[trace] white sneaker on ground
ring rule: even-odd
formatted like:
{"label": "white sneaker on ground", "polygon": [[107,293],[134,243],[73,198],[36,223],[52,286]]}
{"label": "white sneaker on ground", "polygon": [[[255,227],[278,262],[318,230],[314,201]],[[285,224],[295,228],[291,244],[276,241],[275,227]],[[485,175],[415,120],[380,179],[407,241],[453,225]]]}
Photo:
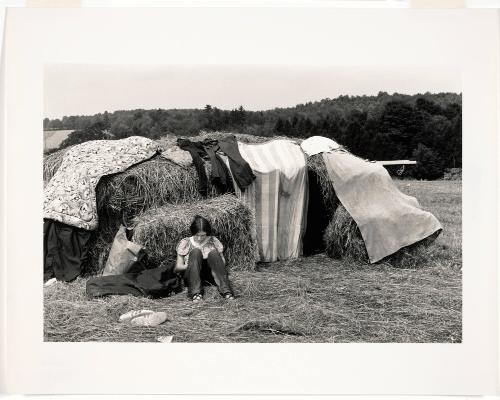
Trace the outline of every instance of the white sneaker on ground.
{"label": "white sneaker on ground", "polygon": [[158,341],[162,343],[171,343],[173,340],[173,336],[161,336],[157,338]]}
{"label": "white sneaker on ground", "polygon": [[52,278],[48,280],[44,283],[45,288],[46,287],[50,286],[58,281],[57,280],[56,278]]}
{"label": "white sneaker on ground", "polygon": [[138,326],[155,326],[159,325],[163,323],[167,320],[167,314],[164,312],[154,312],[152,313],[144,314],[133,318],[130,322],[131,325]]}
{"label": "white sneaker on ground", "polygon": [[119,319],[120,322],[128,322],[137,317],[154,313],[154,311],[150,310],[132,310],[120,316]]}

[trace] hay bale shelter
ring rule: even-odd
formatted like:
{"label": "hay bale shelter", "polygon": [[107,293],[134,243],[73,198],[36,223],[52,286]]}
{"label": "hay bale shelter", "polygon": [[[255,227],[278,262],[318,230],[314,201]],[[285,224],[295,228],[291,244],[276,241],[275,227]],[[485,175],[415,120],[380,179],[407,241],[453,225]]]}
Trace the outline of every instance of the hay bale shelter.
{"label": "hay bale shelter", "polygon": [[[90,274],[100,273],[104,268],[112,242],[120,224],[135,227],[134,240],[142,244],[147,248],[152,265],[175,260],[175,245],[181,237],[189,236],[189,224],[194,215],[199,214],[211,219],[216,234],[225,245],[228,264],[230,268],[243,270],[252,269],[257,259],[255,220],[251,210],[233,195],[220,195],[213,186],[209,185],[209,198],[204,200],[198,191],[198,176],[193,165],[181,166],[157,154],[152,158],[135,165],[120,173],[103,177],[96,188],[97,208],[100,226],[92,234],[89,246],[89,258],[85,273]],[[327,172],[327,168],[321,153],[307,158],[309,204],[307,210],[307,225],[303,238],[303,253],[307,255],[325,252],[331,257],[369,263],[365,246],[356,223],[339,201]],[[395,264],[397,260],[409,257],[416,260],[420,251],[422,255],[435,236],[409,247],[404,248],[385,260]],[[58,169],[67,150],[63,149],[44,157],[44,184],[48,182]],[[286,139],[298,143],[302,141],[281,137],[260,137],[251,135],[235,134],[237,140],[242,143],[253,144],[265,143],[277,139]],[[229,133],[209,132],[192,138],[193,140],[218,139],[225,137]],[[163,150],[175,146],[175,138],[169,137],[156,142]],[[210,163],[206,162],[207,175],[210,176]]]}
{"label": "hay bale shelter", "polygon": [[253,269],[257,260],[257,250],[255,236],[254,218],[249,208],[233,195],[227,194],[213,199],[149,209],[135,218],[133,222],[134,230],[134,241],[144,246],[147,250],[149,262],[154,265],[158,265],[163,262],[174,262],[176,257],[176,245],[181,238],[191,236],[189,229],[191,222],[196,215],[202,215],[210,221],[213,229],[213,235],[218,237],[225,247],[224,255],[229,269],[238,270],[248,270]]}

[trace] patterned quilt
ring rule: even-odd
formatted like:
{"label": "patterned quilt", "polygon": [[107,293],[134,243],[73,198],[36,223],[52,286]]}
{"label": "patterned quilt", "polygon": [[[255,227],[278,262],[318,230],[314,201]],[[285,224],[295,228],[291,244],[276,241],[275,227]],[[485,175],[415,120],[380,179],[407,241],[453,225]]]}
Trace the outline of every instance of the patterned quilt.
{"label": "patterned quilt", "polygon": [[155,142],[147,138],[135,136],[119,140],[95,140],[74,146],[66,152],[61,165],[44,190],[44,218],[55,220],[72,226],[89,230],[95,230],[98,226],[98,220],[96,198],[96,187],[101,177],[121,172],[133,165],[150,158],[156,154],[158,146]]}

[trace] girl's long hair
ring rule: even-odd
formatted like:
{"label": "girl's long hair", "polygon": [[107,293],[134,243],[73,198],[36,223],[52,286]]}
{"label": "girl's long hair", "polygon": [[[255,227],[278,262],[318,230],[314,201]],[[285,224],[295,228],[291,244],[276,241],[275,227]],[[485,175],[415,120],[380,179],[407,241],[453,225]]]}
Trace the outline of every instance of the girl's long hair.
{"label": "girl's long hair", "polygon": [[209,236],[211,235],[212,231],[212,229],[209,221],[203,217],[198,215],[196,215],[193,220],[191,224],[190,229],[192,235],[196,235],[198,233],[203,231],[204,232]]}

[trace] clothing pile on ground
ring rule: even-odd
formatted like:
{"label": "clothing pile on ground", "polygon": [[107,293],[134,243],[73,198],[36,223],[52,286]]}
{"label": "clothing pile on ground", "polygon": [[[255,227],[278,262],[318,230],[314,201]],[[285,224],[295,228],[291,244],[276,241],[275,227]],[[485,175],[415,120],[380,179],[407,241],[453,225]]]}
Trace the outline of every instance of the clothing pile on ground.
{"label": "clothing pile on ground", "polygon": [[111,275],[94,277],[89,279],[86,284],[86,290],[88,295],[94,297],[98,297],[110,295],[131,295],[140,297],[163,298],[181,292],[183,289],[182,277],[174,272],[174,265],[165,265],[155,268],[147,269],[147,263],[142,262],[138,262],[131,266],[128,272],[116,275]]}
{"label": "clothing pile on ground", "polygon": [[[321,153],[335,192],[360,229],[371,262],[375,262],[442,229],[441,225],[433,215],[421,209],[417,200],[401,193],[395,186],[386,170],[382,166],[355,157],[332,140],[324,137],[314,137],[304,140],[300,145],[291,140],[274,140],[260,144],[239,143],[232,134],[218,139],[206,139],[201,141],[179,138],[176,145],[163,150],[162,156],[186,168],[191,168],[191,162],[198,173],[199,191],[205,197],[208,192],[208,179],[223,193],[232,192],[252,210],[255,218],[255,238],[258,244],[260,262],[269,262],[300,257],[302,253],[302,243],[307,221],[309,184],[307,162],[308,157]],[[46,187],[44,205],[44,280],[55,277],[59,280],[71,281],[84,272],[90,234],[99,227],[96,199],[96,185],[103,176],[120,173],[132,166],[149,159],[159,153],[157,142],[141,137],[131,137],[126,139],[92,141],[74,146],[66,152],[61,165]],[[122,260],[119,254],[111,252],[110,260],[128,264],[124,269],[113,267],[109,275],[92,278],[87,282],[87,292],[93,296],[119,293],[156,297],[163,297],[182,290],[182,281],[173,271],[173,265],[164,265],[149,270],[147,263],[146,248],[139,257],[140,249],[128,246],[129,256]],[[124,230],[116,236],[126,245],[128,238],[123,241]],[[206,163],[210,163],[210,177],[207,173]]]}

